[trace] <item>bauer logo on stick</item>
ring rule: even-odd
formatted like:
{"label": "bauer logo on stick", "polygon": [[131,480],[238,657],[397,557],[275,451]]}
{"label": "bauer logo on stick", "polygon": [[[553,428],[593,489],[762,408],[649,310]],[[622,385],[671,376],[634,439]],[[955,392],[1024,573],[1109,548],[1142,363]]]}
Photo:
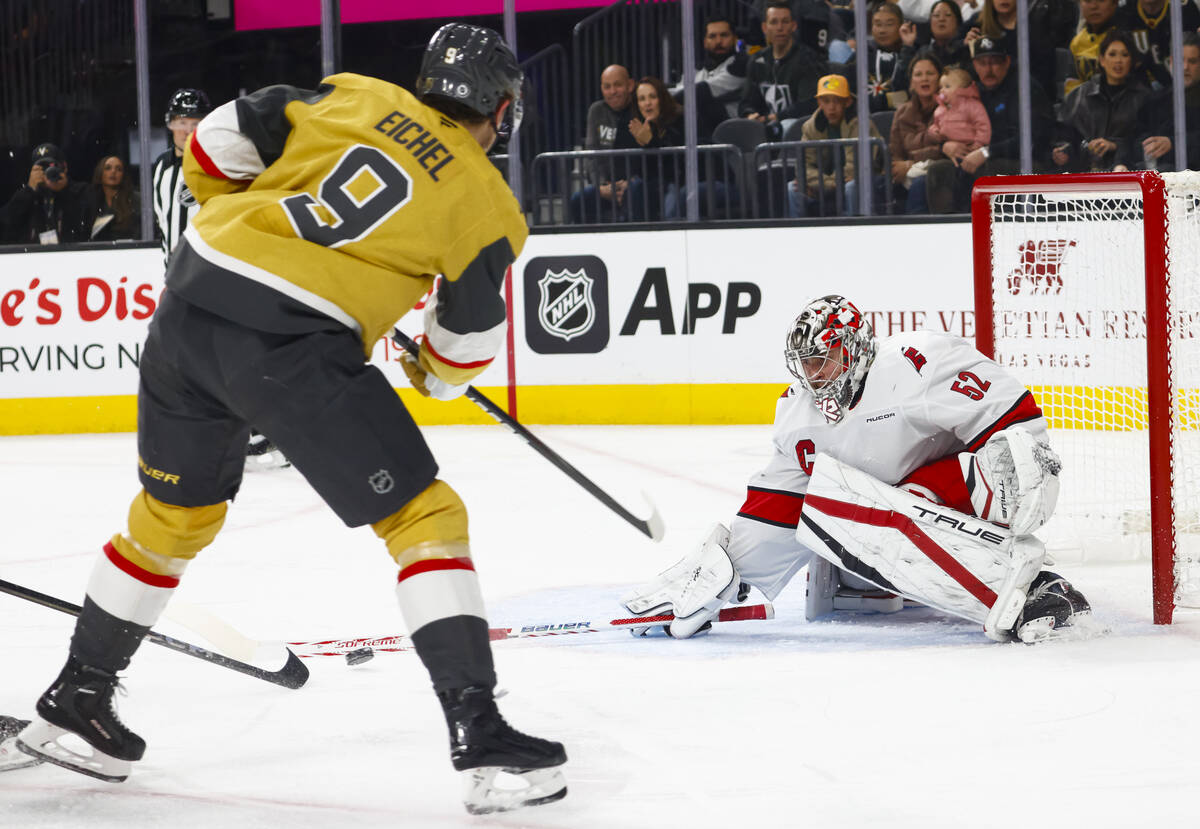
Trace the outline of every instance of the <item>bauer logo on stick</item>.
{"label": "bauer logo on stick", "polygon": [[527,264],[524,274],[527,342],[535,352],[545,354],[568,353],[598,353],[607,347],[609,335],[607,272],[603,262],[595,256],[568,256],[564,257],[536,257]]}

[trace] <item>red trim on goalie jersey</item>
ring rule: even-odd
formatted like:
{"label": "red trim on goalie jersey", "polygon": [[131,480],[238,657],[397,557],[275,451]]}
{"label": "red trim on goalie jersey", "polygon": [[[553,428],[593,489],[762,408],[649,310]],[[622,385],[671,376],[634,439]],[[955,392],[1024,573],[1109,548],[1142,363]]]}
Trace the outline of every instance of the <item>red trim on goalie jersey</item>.
{"label": "red trim on goalie jersey", "polygon": [[179,585],[180,578],[156,574],[144,569],[125,558],[117,550],[110,542],[105,544],[103,549],[105,554],[111,563],[124,573],[145,584],[155,587],[171,589],[175,588]]}
{"label": "red trim on goalie jersey", "polygon": [[785,491],[748,486],[746,500],[737,514],[740,516],[776,526],[792,529],[797,527],[804,500],[804,495]]}
{"label": "red trim on goalie jersey", "polygon": [[967,451],[974,452],[979,451],[989,438],[996,433],[1012,426],[1043,417],[1043,413],[1030,391],[1026,391],[1024,395],[1003,415],[990,426],[985,429],[971,441],[967,445]]}
{"label": "red trim on goalie jersey", "polygon": [[193,156],[204,172],[208,175],[212,177],[226,180],[230,180],[228,176],[224,174],[203,148],[200,143],[196,134],[194,132],[189,141],[188,147]]}
{"label": "red trim on goalie jersey", "polygon": [[402,582],[413,576],[428,572],[448,570],[467,570],[474,571],[472,559],[468,557],[460,557],[444,559],[429,559],[418,561],[404,568],[399,572],[397,581]]}
{"label": "red trim on goalie jersey", "polygon": [[[967,514],[975,514],[957,455],[955,454],[927,464],[913,471],[897,487],[906,490],[910,484],[922,487],[935,495],[941,504]],[[914,492],[923,498],[926,493]]]}
{"label": "red trim on goalie jersey", "polygon": [[949,552],[922,531],[911,518],[894,511],[874,509],[810,494],[806,496],[806,512],[815,510],[829,516],[865,525],[889,528],[900,532],[918,549],[944,572],[989,609],[996,603],[996,593],[970,572]]}

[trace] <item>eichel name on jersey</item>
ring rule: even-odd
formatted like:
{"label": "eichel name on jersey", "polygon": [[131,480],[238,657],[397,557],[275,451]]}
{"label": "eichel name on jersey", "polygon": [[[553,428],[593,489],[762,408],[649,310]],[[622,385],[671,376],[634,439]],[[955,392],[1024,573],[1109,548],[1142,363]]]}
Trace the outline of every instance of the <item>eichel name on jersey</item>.
{"label": "eichel name on jersey", "polygon": [[377,340],[429,290],[440,273],[437,302],[427,306],[421,363],[424,369],[452,385],[468,382],[490,364],[503,340],[507,312],[500,292],[505,272],[523,246],[528,230],[515,197],[476,140],[464,129],[399,86],[348,72],[326,78],[316,91],[274,85],[221,106],[201,122],[184,153],[184,174],[191,191],[204,208],[188,227],[167,281],[170,288],[190,303],[245,326],[274,333],[300,333],[347,326],[360,336],[368,358]]}
{"label": "eichel name on jersey", "polygon": [[[434,181],[438,181],[437,172],[455,159],[436,137],[411,117],[395,110],[375,125],[375,129],[385,134],[396,143],[407,148]],[[441,119],[443,126],[455,127],[454,123],[443,116]],[[414,130],[418,131],[416,135],[409,139],[408,134]],[[436,161],[435,167],[429,166]]]}

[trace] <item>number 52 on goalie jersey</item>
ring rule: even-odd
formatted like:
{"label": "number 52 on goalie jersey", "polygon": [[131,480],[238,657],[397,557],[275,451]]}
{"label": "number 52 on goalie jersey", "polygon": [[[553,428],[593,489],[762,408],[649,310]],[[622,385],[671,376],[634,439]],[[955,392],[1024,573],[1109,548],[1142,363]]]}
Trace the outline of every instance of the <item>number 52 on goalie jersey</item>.
{"label": "number 52 on goalie jersey", "polygon": [[[429,290],[436,275],[443,275],[433,312],[426,315],[426,346],[435,374],[453,385],[467,381],[487,367],[502,343],[506,314],[500,291],[505,272],[523,246],[528,232],[518,203],[480,145],[465,129],[398,86],[351,73],[327,77],[315,91],[275,85],[225,104],[202,121],[188,146],[183,165],[187,183],[202,208],[185,236],[191,251],[168,272],[168,286],[196,304],[232,319],[284,331],[304,330],[304,317],[331,318],[357,332],[369,356],[375,342]],[[287,301],[263,303],[264,288],[284,295]],[[199,257],[203,267],[186,267]]]}

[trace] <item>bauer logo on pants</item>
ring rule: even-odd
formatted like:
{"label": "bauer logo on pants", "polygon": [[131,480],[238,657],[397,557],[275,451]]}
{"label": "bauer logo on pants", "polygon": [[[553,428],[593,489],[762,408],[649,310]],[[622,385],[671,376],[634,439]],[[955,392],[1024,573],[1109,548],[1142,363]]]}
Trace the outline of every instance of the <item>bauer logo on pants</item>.
{"label": "bauer logo on pants", "polygon": [[537,257],[530,260],[524,270],[524,297],[527,343],[533,351],[541,354],[598,353],[605,349],[609,340],[609,320],[607,271],[603,262],[596,256],[563,256],[559,257]]}

